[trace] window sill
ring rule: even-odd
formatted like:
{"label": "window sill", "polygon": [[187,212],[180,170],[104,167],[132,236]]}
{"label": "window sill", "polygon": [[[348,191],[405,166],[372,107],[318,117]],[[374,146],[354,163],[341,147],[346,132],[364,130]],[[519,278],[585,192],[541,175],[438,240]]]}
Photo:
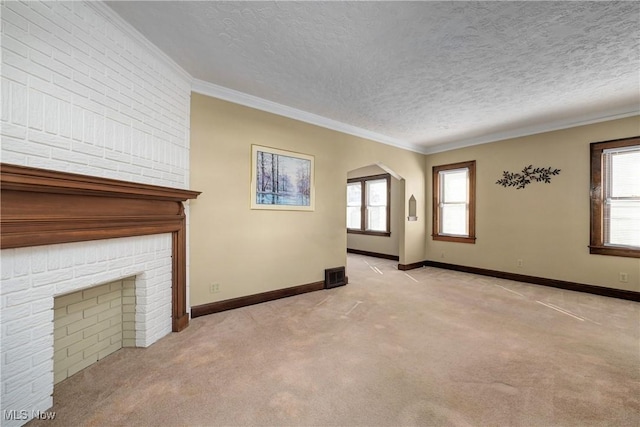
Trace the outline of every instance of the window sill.
{"label": "window sill", "polygon": [[606,255],[613,256],[625,257],[640,258],[640,249],[634,249],[629,247],[615,246],[600,246],[590,245],[590,254]]}
{"label": "window sill", "polygon": [[389,232],[369,231],[358,230],[354,229],[347,229],[347,233],[352,234],[357,234],[366,235],[377,236],[388,237],[392,234]]}
{"label": "window sill", "polygon": [[437,235],[435,234],[431,236],[433,240],[444,241],[453,242],[464,243],[475,244],[476,238],[474,237],[451,236],[449,235]]}

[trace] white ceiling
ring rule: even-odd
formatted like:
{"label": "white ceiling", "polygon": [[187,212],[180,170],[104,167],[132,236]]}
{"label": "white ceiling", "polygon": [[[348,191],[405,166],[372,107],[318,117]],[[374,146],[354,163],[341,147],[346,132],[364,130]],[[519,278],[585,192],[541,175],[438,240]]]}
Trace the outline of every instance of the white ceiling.
{"label": "white ceiling", "polygon": [[640,2],[262,2],[108,1],[109,6],[195,78],[194,90],[233,100],[341,130],[426,153],[640,113]]}

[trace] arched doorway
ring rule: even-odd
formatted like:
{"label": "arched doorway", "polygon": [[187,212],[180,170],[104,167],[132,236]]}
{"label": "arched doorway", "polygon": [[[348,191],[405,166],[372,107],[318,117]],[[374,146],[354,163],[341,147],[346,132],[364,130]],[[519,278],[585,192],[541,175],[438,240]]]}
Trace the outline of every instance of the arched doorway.
{"label": "arched doorway", "polygon": [[382,163],[373,163],[347,172],[347,252],[356,253],[399,261],[404,242],[405,190],[405,181],[400,175]]}

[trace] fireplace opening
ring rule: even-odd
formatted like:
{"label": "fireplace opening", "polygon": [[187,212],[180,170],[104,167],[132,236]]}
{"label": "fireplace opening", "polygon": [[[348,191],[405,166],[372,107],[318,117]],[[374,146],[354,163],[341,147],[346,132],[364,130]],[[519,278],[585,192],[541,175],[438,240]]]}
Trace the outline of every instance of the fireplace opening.
{"label": "fireplace opening", "polygon": [[[0,163],[1,204],[0,215],[3,283],[0,288],[2,337],[0,348],[2,360],[0,400],[20,412],[45,411],[53,405],[54,384],[123,346],[148,347],[172,331],[179,332],[189,324],[186,275],[186,219],[184,202],[197,197],[200,192]],[[107,295],[117,291],[118,284],[111,288],[111,281],[135,276],[134,292],[122,281],[122,297],[91,295],[90,286],[109,283]],[[117,315],[111,297],[120,301],[122,313]],[[83,323],[57,319],[56,314],[70,316]],[[126,306],[135,294],[134,308]],[[58,296],[67,297],[66,305],[63,298],[53,305]],[[67,296],[79,291],[81,296]],[[54,344],[55,336],[63,341]],[[123,330],[115,330],[119,322]],[[106,300],[110,306],[100,306]]]}
{"label": "fireplace opening", "polygon": [[86,368],[123,347],[135,347],[135,307],[136,303],[135,288],[135,276],[54,297],[54,385]]}

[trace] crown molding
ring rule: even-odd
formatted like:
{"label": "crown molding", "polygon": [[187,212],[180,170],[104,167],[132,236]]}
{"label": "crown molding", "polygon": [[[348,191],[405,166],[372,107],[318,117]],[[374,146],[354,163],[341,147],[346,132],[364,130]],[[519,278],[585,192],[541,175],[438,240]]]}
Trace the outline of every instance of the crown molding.
{"label": "crown molding", "polygon": [[478,145],[565,129],[640,115],[640,109],[636,106],[630,106],[543,124],[525,127],[489,134],[474,138],[455,141],[429,146],[414,144],[393,138],[297,109],[197,79],[193,79],[192,91],[198,93],[301,121],[340,132],[367,139],[425,155],[432,154]]}
{"label": "crown molding", "polygon": [[475,138],[456,141],[424,147],[421,152],[428,155],[467,147],[527,136],[592,124],[626,118],[640,115],[640,108],[637,106],[629,106],[611,110],[558,121],[500,132],[482,136]]}
{"label": "crown molding", "polygon": [[105,3],[102,1],[87,1],[86,4],[92,8],[98,13],[108,20],[126,35],[130,37],[136,42],[140,44],[150,53],[163,64],[172,70],[188,83],[193,82],[193,77],[165,53],[152,43],[141,33],[125,20]]}
{"label": "crown molding", "polygon": [[423,152],[420,146],[412,144],[361,128],[301,110],[241,92],[210,83],[199,79],[194,79],[192,83],[192,91],[198,93],[275,114],[311,124],[343,133],[367,139],[410,151],[421,153]]}

